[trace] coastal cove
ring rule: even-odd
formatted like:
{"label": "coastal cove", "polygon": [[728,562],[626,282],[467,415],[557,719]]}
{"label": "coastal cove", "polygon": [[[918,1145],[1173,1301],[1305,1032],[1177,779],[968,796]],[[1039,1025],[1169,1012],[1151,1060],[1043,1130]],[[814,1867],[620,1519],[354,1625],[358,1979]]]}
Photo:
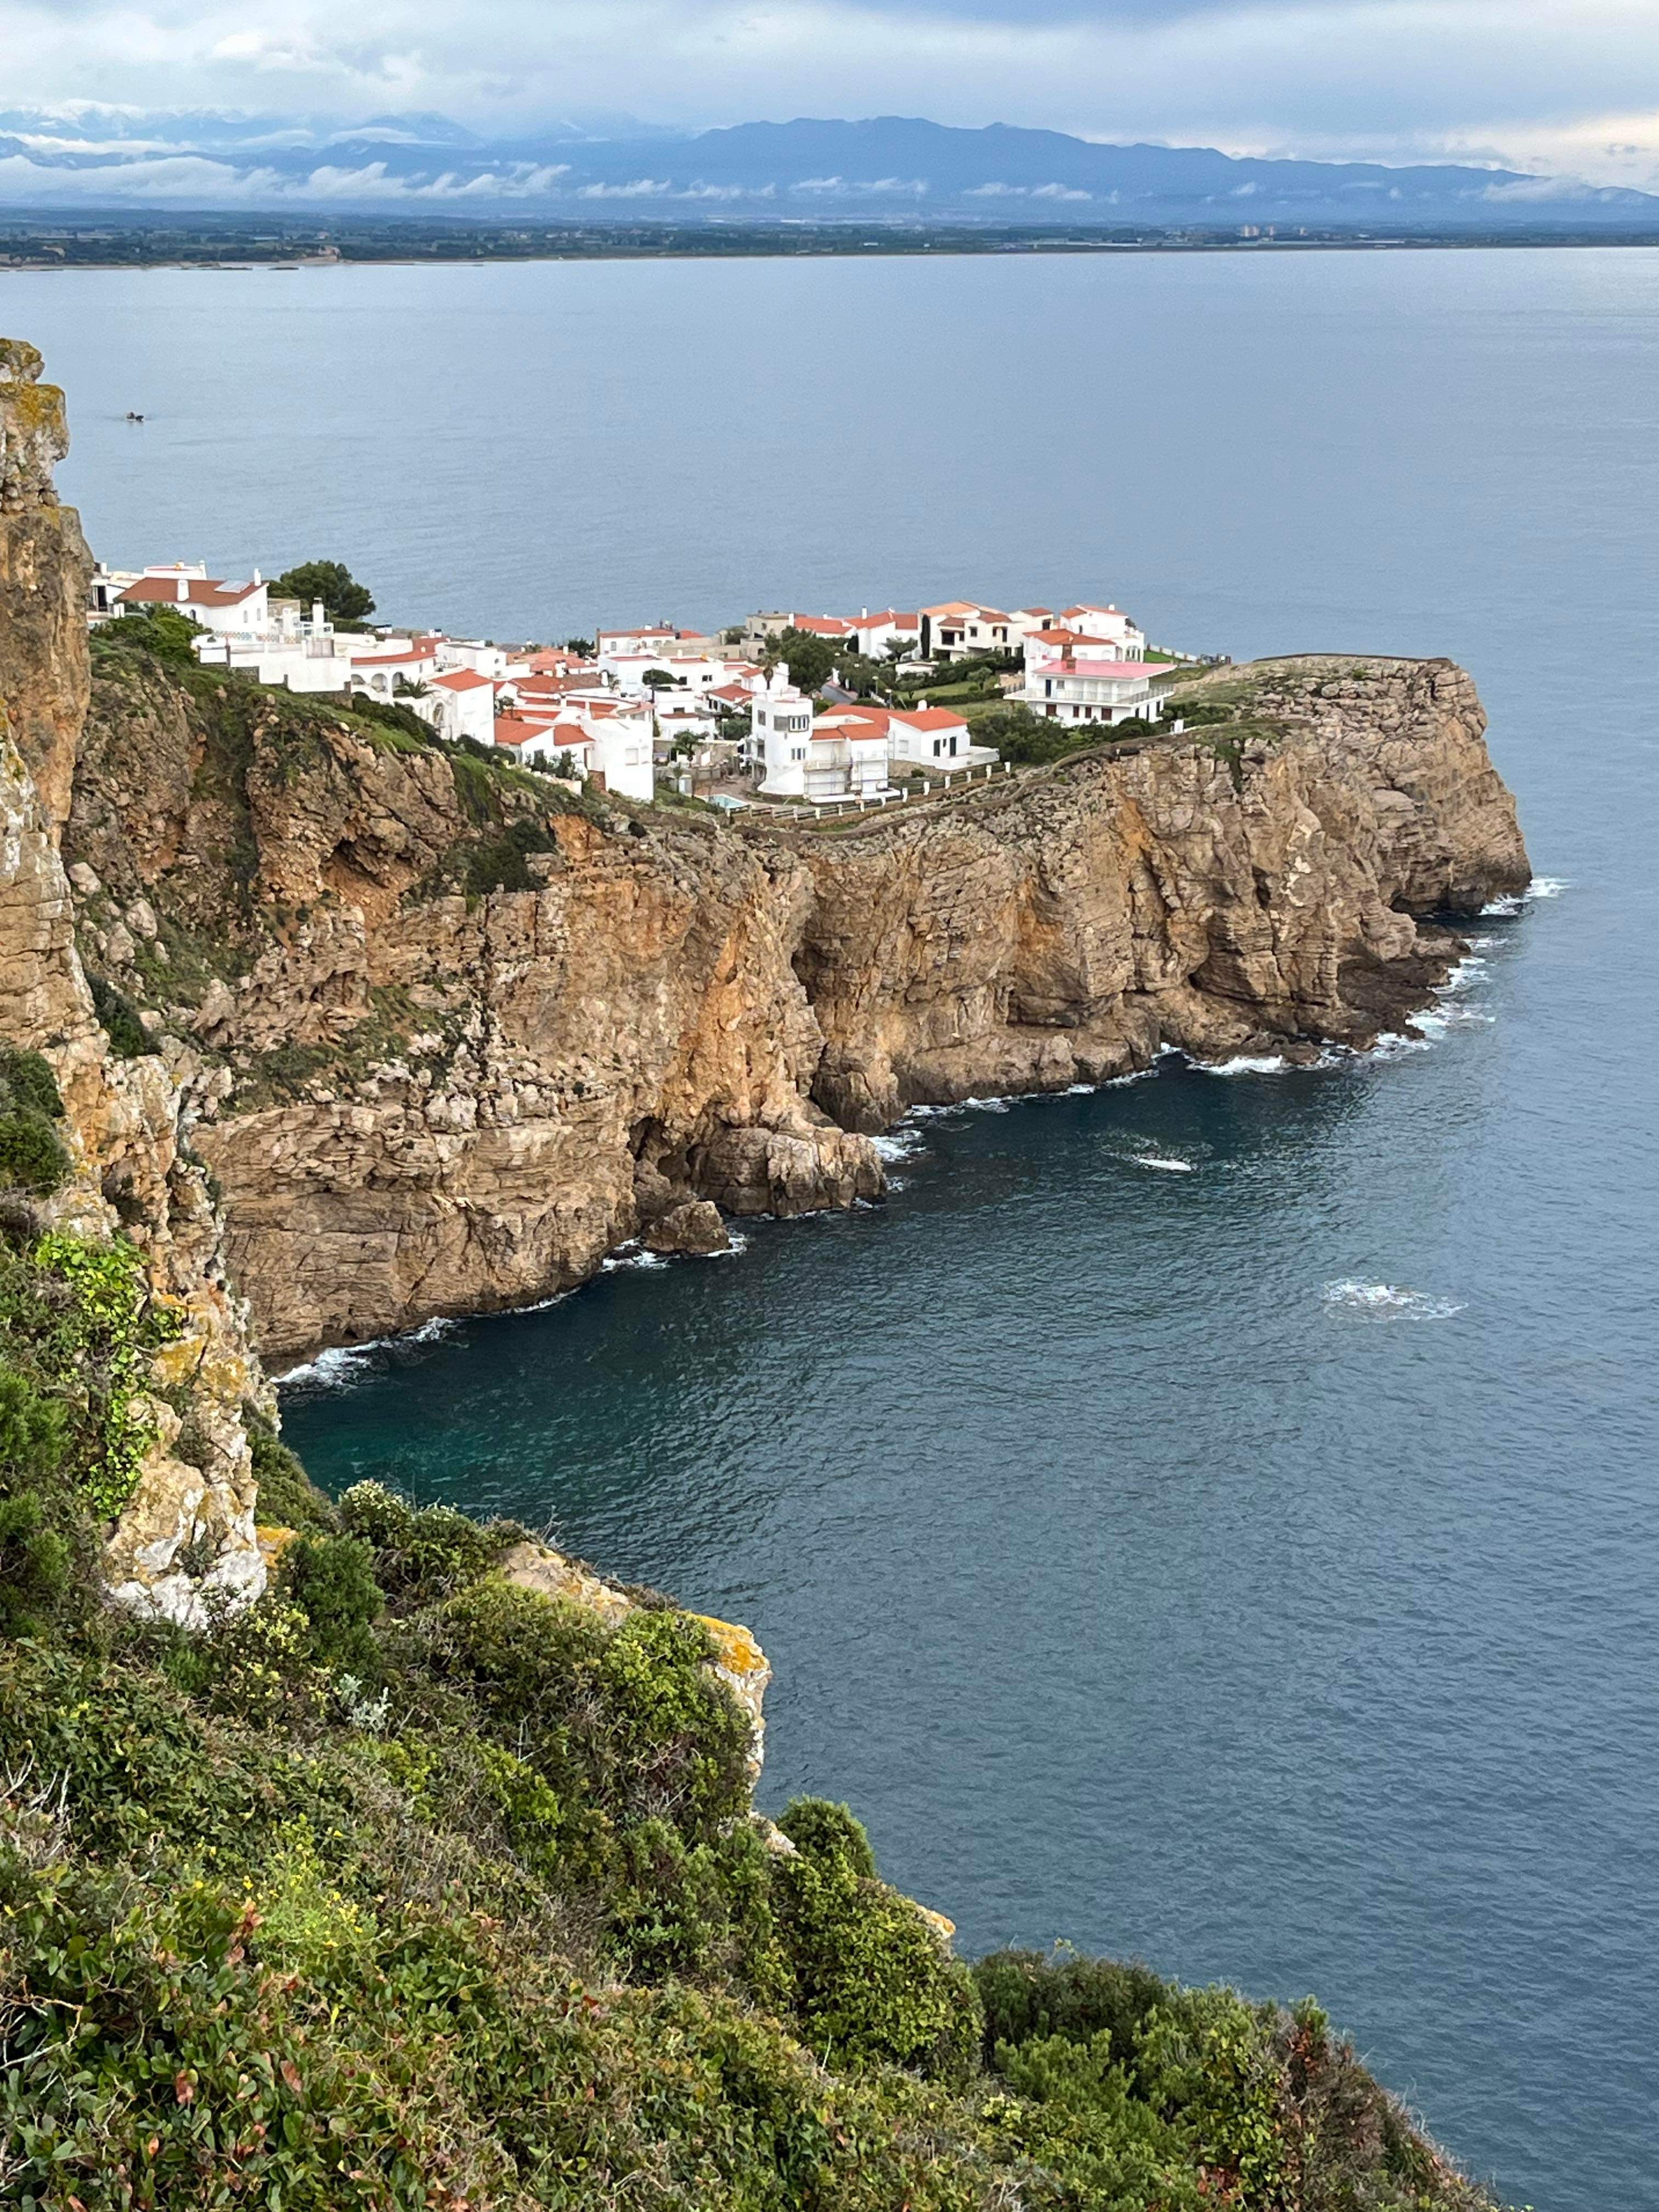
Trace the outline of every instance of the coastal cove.
{"label": "coastal cove", "polygon": [[[80,404],[88,529],[101,551],[152,551],[147,534],[204,515],[215,550],[345,552],[388,605],[489,628],[549,628],[548,609],[726,617],[784,570],[802,604],[967,584],[1061,590],[1084,568],[1163,636],[1244,654],[1309,646],[1455,655],[1477,678],[1541,882],[1471,926],[1473,956],[1418,1040],[1312,1069],[1202,1072],[1173,1058],[1114,1087],[921,1114],[882,1139],[895,1184],[886,1204],[797,1222],[747,1221],[729,1258],[612,1266],[544,1310],[450,1324],[374,1351],[329,1355],[283,1390],[288,1435],[331,1489],[375,1472],[429,1499],[514,1513],[604,1566],[755,1629],[776,1668],[763,1803],[805,1787],[857,1805],[894,1880],[960,1923],[964,1949],[1057,1936],[1290,1998],[1311,1986],[1467,2165],[1553,2212],[1635,2202],[1658,2153],[1642,2073],[1659,2027],[1644,1910],[1653,1875],[1653,1172],[1647,1110],[1656,1018],[1630,977],[1653,924],[1654,715],[1643,653],[1659,578],[1649,520],[1659,492],[1659,263],[1638,253],[1054,269],[1087,340],[1060,349],[1019,312],[1040,272],[999,266],[338,272],[324,315],[213,302],[216,395],[254,362],[311,468],[303,509],[274,437],[242,435],[217,396],[133,442]],[[606,315],[667,280],[710,333],[672,404],[657,359],[631,363],[624,491],[665,481],[694,424],[704,465],[762,487],[720,530],[621,531],[620,503],[573,505],[554,543],[500,458],[506,421],[520,475],[555,483],[607,376]],[[15,279],[15,310],[65,371],[103,319],[102,401],[137,362],[175,376],[190,276]],[[731,308],[763,302],[872,331],[902,307],[940,337],[922,375],[861,338],[757,430],[751,329]],[[396,364],[392,404],[434,455],[434,481],[378,486],[349,363],[389,298],[418,303],[453,342]],[[969,466],[901,468],[942,404],[1006,420],[1017,390],[1031,420]],[[817,425],[851,531],[830,533],[764,464]],[[1083,401],[1136,436],[1100,441],[1066,485],[1032,473],[1038,430]],[[567,396],[550,420],[500,335]],[[457,398],[444,356],[477,357],[478,389]],[[1001,351],[957,342],[994,323]]]}

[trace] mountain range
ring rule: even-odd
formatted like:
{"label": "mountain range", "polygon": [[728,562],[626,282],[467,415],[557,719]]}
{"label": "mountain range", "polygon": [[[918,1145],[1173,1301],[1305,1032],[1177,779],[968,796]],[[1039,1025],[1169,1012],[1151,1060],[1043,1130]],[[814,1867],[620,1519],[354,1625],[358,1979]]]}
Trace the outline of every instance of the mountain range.
{"label": "mountain range", "polygon": [[1297,227],[1396,234],[1425,231],[1659,231],[1659,195],[1498,168],[1448,164],[1401,166],[1231,156],[1212,149],[1096,143],[1057,132],[999,125],[967,130],[906,118],[751,123],[691,134],[655,130],[626,115],[558,122],[521,137],[484,137],[438,114],[385,116],[344,126],[307,118],[191,112],[154,113],[78,106],[72,112],[0,111],[0,209],[347,210],[499,218],[516,212],[545,221],[925,221],[1064,228]]}

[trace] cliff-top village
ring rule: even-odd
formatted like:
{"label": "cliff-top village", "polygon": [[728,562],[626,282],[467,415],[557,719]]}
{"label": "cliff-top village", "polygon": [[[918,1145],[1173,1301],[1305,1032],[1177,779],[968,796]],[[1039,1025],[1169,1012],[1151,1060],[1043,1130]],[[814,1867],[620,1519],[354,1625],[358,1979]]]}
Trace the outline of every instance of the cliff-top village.
{"label": "cliff-top village", "polygon": [[[297,692],[352,696],[408,708],[445,739],[499,745],[552,773],[648,802],[662,785],[731,807],[780,803],[816,809],[877,804],[1005,767],[996,747],[974,740],[975,707],[988,702],[1069,726],[1154,720],[1180,663],[1147,658],[1145,634],[1115,605],[1025,606],[1009,613],[966,600],[838,617],[784,609],[759,613],[712,636],[669,623],[600,630],[561,647],[510,647],[431,631],[337,627],[321,602],[278,597],[257,568],[247,582],[216,580],[202,562],[167,562],[133,570],[96,569],[88,610],[91,623],[162,607],[189,619],[200,664]],[[967,661],[985,671],[981,702],[928,703],[918,683]],[[790,652],[828,671],[811,688],[791,679]]]}

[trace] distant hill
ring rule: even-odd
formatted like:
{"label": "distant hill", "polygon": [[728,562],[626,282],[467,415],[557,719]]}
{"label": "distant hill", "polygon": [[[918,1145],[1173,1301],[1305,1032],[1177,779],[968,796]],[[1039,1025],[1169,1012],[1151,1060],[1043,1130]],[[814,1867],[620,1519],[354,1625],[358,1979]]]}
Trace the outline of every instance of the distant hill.
{"label": "distant hill", "polygon": [[12,208],[359,209],[500,217],[515,210],[542,220],[968,221],[1084,228],[1276,226],[1401,234],[1433,230],[1650,230],[1659,236],[1659,196],[1492,168],[1235,158],[1212,149],[1096,143],[1057,132],[995,125],[969,131],[902,118],[754,123],[691,135],[655,131],[628,117],[569,120],[517,140],[486,140],[439,115],[386,116],[344,127],[307,118],[197,113],[142,115],[86,108],[70,115],[0,112],[0,204]]}

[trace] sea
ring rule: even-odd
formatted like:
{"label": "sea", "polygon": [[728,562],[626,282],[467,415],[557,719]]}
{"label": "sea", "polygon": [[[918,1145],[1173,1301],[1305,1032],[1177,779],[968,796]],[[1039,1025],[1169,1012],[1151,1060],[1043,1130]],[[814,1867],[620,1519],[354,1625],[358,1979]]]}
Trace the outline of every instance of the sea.
{"label": "sea", "polygon": [[1291,2001],[1311,1990],[1462,2161],[1539,2212],[1626,2212],[1659,2202],[1659,1479],[1655,1454],[1659,1225],[1655,963],[1659,829],[1659,252],[1516,249],[628,263],[5,276],[0,327],[40,343],[70,393],[76,444],[59,480],[111,563],[198,557],[233,575],[318,556],[346,560],[388,615],[515,641],[665,617],[706,629],[754,610],[1115,599],[1161,644],[1244,656],[1293,650],[1454,655],[1476,676],[1539,877],[1469,927],[1469,955],[1413,1037],[1313,1070],[1162,1060],[1145,1079],[1094,1091],[916,1115],[890,1136],[888,1200],[846,1216],[746,1224],[730,1257],[650,1263],[626,1254],[556,1304],[319,1360],[284,1388],[288,1435],[329,1486],[367,1476],[537,1525],[605,1568],[752,1627],[774,1661],[764,1803],[811,1790],[853,1803],[894,1881],[957,1920],[963,1949],[1063,1942]]}

